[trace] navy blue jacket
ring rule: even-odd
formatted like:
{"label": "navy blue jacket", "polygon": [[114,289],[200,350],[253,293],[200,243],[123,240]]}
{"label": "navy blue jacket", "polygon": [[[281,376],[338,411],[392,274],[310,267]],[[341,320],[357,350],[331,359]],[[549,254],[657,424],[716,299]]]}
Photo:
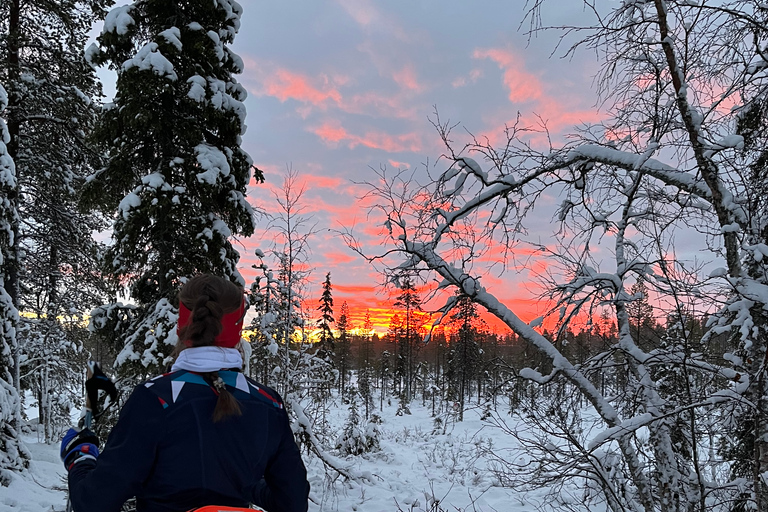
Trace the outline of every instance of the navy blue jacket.
{"label": "navy blue jacket", "polygon": [[120,412],[119,419],[109,436],[105,449],[96,461],[84,460],[74,465],[69,474],[70,499],[76,512],[118,512],[125,500],[137,496],[137,512],[184,512],[192,508],[208,505],[243,507],[251,502],[271,512],[306,512],[308,505],[309,486],[304,465],[290,427],[288,417],[278,394],[235,371],[219,371],[228,389],[239,401],[243,416],[233,416],[216,423],[211,419],[218,398],[213,389],[196,373],[182,370],[160,376],[136,387]]}

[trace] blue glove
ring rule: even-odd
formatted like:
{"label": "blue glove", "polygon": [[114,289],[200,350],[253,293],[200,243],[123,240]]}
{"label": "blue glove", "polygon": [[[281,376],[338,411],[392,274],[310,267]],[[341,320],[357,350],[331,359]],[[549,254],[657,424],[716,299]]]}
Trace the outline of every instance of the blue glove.
{"label": "blue glove", "polygon": [[99,442],[98,436],[89,429],[85,428],[79,431],[71,427],[65,434],[62,440],[60,451],[61,460],[64,462],[65,468],[69,471],[74,464],[79,461],[89,459],[95,460],[99,454],[98,446]]}

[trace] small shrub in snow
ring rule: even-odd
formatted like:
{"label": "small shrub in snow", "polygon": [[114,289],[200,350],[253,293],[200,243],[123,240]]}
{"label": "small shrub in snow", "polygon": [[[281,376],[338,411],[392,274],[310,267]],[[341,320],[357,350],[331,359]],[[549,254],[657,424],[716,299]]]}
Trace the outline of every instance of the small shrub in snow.
{"label": "small shrub in snow", "polygon": [[379,444],[380,432],[376,423],[369,421],[365,428],[361,428],[361,419],[357,407],[357,393],[350,394],[349,414],[342,433],[337,439],[335,444],[335,448],[345,455],[359,455],[380,449]]}

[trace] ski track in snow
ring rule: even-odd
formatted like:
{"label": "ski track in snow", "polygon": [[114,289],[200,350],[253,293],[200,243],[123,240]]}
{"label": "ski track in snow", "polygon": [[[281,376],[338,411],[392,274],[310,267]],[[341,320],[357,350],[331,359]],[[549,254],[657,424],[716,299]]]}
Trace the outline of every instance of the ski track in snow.
{"label": "ski track in snow", "polygon": [[[381,451],[345,459],[358,473],[369,477],[372,483],[358,484],[327,475],[319,459],[305,455],[311,487],[309,512],[353,511],[374,512],[417,512],[431,511],[434,498],[440,499],[440,510],[475,512],[533,512],[546,502],[545,491],[523,494],[511,489],[498,487],[482,456],[477,458],[478,446],[487,446],[489,438],[496,450],[514,447],[512,439],[481,421],[479,408],[465,411],[465,422],[449,422],[446,434],[432,434],[433,422],[429,401],[425,407],[416,399],[411,406],[412,415],[395,416],[397,405],[394,399],[391,405],[385,404],[381,417]],[[46,446],[33,434],[24,437],[32,455],[31,469],[26,475],[16,476],[8,488],[0,488],[0,512],[41,512],[63,511],[66,503],[64,476],[65,472],[59,458],[58,443]],[[348,412],[336,397],[336,406],[331,409],[329,420],[336,430],[325,440],[328,445],[341,430]]]}

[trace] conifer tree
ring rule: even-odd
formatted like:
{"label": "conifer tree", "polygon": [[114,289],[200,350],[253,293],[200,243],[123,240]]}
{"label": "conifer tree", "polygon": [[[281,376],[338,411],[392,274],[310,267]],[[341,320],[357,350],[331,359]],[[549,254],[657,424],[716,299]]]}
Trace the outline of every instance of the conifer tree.
{"label": "conifer tree", "polygon": [[[21,414],[19,393],[17,387],[13,386],[13,355],[17,348],[16,330],[18,323],[18,312],[10,294],[6,291],[9,263],[14,244],[14,225],[17,221],[18,216],[15,203],[16,180],[14,163],[7,150],[10,137],[4,117],[0,117],[0,485],[7,486],[10,482],[10,471],[20,471],[27,467],[30,457],[19,436],[19,431]],[[7,106],[7,97],[5,89],[0,84],[0,113],[4,112]]]}
{"label": "conifer tree", "polygon": [[455,393],[454,397],[459,405],[459,421],[463,420],[464,405],[466,396],[470,394],[470,383],[476,372],[480,358],[480,350],[477,342],[478,332],[474,324],[477,318],[477,309],[471,298],[461,294],[457,302],[456,311],[452,316],[451,320],[459,326],[453,340],[450,352],[449,367],[451,386]]}
{"label": "conifer tree", "polygon": [[649,295],[649,291],[644,279],[638,278],[637,282],[631,286],[629,292],[633,296],[633,300],[627,304],[627,310],[633,329],[632,335],[635,337],[636,342],[641,348],[650,349],[656,340],[656,336],[652,331],[655,321],[653,315],[654,310],[648,299]]}
{"label": "conifer tree", "polygon": [[395,307],[401,308],[404,314],[402,332],[399,342],[399,355],[402,362],[403,389],[405,403],[410,403],[413,394],[412,389],[415,370],[415,358],[421,343],[421,330],[423,323],[421,316],[421,299],[410,276],[406,276],[400,285],[400,291],[394,303]]}
{"label": "conifer tree", "polygon": [[362,332],[359,337],[358,356],[358,387],[365,411],[365,418],[368,419],[374,406],[373,402],[372,383],[374,376],[372,364],[372,338],[373,326],[370,314],[370,310],[367,309],[362,328]]}
{"label": "conifer tree", "polygon": [[318,326],[321,330],[320,335],[320,346],[319,351],[325,354],[329,355],[333,354],[334,348],[334,336],[330,325],[335,322],[333,315],[333,306],[332,287],[330,277],[332,273],[328,272],[323,285],[323,291],[318,309],[321,313],[321,317],[318,321]]}
{"label": "conifer tree", "polygon": [[348,375],[351,368],[351,350],[350,331],[352,327],[350,319],[349,307],[346,301],[342,303],[339,319],[337,323],[338,333],[338,339],[336,345],[336,367],[339,373],[339,389],[342,400],[345,396],[346,388],[348,381]]}
{"label": "conifer tree", "polygon": [[[388,369],[394,372],[393,376],[393,392],[400,392],[404,378],[405,370],[404,354],[402,353],[403,345],[402,341],[404,329],[403,321],[397,312],[391,317],[386,337],[389,343],[393,345],[394,351],[392,355],[393,360],[389,362]],[[387,384],[384,380],[382,384]]]}
{"label": "conifer tree", "polygon": [[[116,279],[128,284],[131,297],[139,305],[127,330],[116,334],[124,345],[118,364],[131,363],[130,376],[164,367],[175,342],[176,294],[183,278],[199,273],[213,273],[244,284],[236,267],[240,256],[230,240],[233,235],[249,236],[254,230],[253,210],[244,197],[252,170],[257,181],[264,179],[241,146],[245,115],[245,90],[233,77],[244,70],[242,60],[229,48],[239,28],[242,9],[235,0],[171,2],[163,0],[139,0],[110,11],[96,45],[87,53],[94,64],[106,64],[117,73],[116,98],[106,109],[96,132],[96,140],[108,148],[109,162],[90,182],[89,199],[105,211],[117,213],[113,229],[113,242],[106,259],[108,270]],[[101,315],[107,319],[118,305],[114,304]],[[97,318],[94,326],[109,325]]]}

